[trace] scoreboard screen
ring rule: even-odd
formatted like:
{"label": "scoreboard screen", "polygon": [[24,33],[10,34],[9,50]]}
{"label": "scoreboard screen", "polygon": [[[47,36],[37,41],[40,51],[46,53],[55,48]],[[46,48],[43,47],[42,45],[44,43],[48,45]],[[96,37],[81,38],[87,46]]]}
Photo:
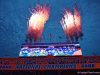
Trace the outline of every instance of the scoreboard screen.
{"label": "scoreboard screen", "polygon": [[44,44],[40,45],[41,44],[37,45],[23,45],[19,53],[20,58],[21,57],[25,57],[38,56],[50,56],[48,55],[53,56],[69,56],[82,55],[82,50],[81,52],[80,44],[51,44],[47,45],[49,44],[43,45]]}

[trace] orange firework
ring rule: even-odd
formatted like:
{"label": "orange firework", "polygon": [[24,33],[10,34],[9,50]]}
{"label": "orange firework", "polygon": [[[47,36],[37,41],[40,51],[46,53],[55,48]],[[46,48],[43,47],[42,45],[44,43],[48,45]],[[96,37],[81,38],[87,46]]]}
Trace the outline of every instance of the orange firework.
{"label": "orange firework", "polygon": [[75,30],[74,20],[73,15],[69,10],[65,10],[65,12],[64,16],[61,21],[60,21],[65,33],[67,37],[71,37],[74,36]]}
{"label": "orange firework", "polygon": [[49,7],[37,5],[35,9],[33,9],[32,14],[29,20],[28,34],[28,35],[30,38],[34,38],[34,41],[37,41],[41,36],[44,28],[44,24],[45,24],[49,17]]}
{"label": "orange firework", "polygon": [[82,37],[83,33],[82,35],[81,22],[81,17],[79,12],[77,8],[75,6],[74,11],[74,16],[71,11],[67,10],[65,10],[65,12],[64,16],[61,21],[60,21],[62,26],[65,33],[69,40],[70,39],[72,41],[78,41],[78,38]]}

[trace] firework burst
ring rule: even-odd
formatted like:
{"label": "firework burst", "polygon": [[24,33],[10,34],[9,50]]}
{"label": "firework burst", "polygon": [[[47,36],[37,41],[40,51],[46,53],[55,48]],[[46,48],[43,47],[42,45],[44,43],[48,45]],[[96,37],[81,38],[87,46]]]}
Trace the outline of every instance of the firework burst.
{"label": "firework burst", "polygon": [[60,22],[62,26],[67,38],[68,38],[68,41],[70,39],[72,41],[77,41],[78,39],[79,38],[80,38],[82,34],[81,23],[81,17],[79,12],[76,7],[75,9],[74,7],[74,14],[72,14],[72,12],[68,10],[65,10],[65,12],[63,16],[63,17]]}
{"label": "firework burst", "polygon": [[81,37],[83,35],[82,32],[81,21],[81,17],[80,13],[77,8],[76,6],[74,9],[74,22],[77,29],[78,35],[78,37]]}
{"label": "firework burst", "polygon": [[32,14],[28,22],[29,22],[28,27],[28,35],[29,37],[34,39],[34,41],[37,41],[41,36],[44,28],[44,24],[45,24],[49,17],[49,7],[46,7],[46,5],[44,6],[37,5],[35,9],[32,9]]}

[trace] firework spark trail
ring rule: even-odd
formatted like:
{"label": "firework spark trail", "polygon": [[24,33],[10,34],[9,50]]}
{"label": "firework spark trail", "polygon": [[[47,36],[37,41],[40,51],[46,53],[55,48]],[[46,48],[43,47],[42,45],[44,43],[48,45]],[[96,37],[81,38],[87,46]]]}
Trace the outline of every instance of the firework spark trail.
{"label": "firework spark trail", "polygon": [[44,28],[44,24],[45,24],[49,17],[49,7],[46,7],[46,5],[44,6],[37,5],[35,9],[32,9],[32,14],[29,20],[28,34],[29,38],[34,38],[34,41],[37,41],[41,36]]}

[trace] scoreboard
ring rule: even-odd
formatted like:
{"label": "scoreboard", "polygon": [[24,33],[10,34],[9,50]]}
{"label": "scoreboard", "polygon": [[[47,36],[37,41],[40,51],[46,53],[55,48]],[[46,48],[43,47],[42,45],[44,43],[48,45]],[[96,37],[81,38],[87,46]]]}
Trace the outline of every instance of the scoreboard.
{"label": "scoreboard", "polygon": [[26,44],[22,45],[21,49],[19,53],[20,58],[21,57],[25,57],[38,56],[71,56],[82,55],[82,53],[81,49],[80,44],[76,43],[78,44],[73,44],[59,43],[60,44],[54,43],[50,44],[49,42],[49,44],[45,43],[46,44],[33,44],[29,45],[31,44]]}

